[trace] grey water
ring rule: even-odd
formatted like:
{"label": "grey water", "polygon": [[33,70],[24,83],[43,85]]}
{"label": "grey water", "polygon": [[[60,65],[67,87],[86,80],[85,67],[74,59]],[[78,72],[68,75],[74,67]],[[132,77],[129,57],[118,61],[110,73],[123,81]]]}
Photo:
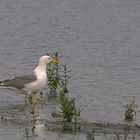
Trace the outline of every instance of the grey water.
{"label": "grey water", "polygon": [[[9,78],[18,75],[27,73],[34,69],[40,56],[46,53],[58,51],[62,55],[61,62],[62,64],[66,64],[71,71],[72,77],[70,83],[71,96],[76,98],[76,104],[82,109],[81,118],[86,121],[93,122],[103,122],[124,123],[124,106],[131,100],[136,99],[137,109],[136,107],[137,117],[135,123],[140,123],[140,45],[140,0],[0,0],[0,79]],[[8,116],[8,118],[15,120],[19,118],[26,119],[26,111],[23,100],[23,96],[6,90],[0,90],[0,116]],[[16,133],[20,131],[18,123],[8,127],[1,124],[0,131],[0,139],[4,140],[21,139],[21,135]],[[55,139],[74,139],[76,136],[71,136],[65,137],[53,132],[46,132],[45,136],[52,140]],[[47,120],[52,120],[51,115],[52,110],[55,110],[55,105],[49,105],[41,115],[47,116]],[[87,139],[82,135],[78,135],[75,139]],[[51,138],[48,136],[54,136]],[[36,139],[40,139],[37,136]],[[44,92],[48,89],[46,88]],[[100,140],[101,138],[96,139]]]}

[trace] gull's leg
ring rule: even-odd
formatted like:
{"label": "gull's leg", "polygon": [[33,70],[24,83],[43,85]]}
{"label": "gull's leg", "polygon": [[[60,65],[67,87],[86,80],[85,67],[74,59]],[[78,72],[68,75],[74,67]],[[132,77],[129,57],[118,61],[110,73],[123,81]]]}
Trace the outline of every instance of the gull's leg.
{"label": "gull's leg", "polygon": [[28,103],[27,98],[27,94],[25,94],[24,100],[26,106]]}
{"label": "gull's leg", "polygon": [[24,100],[25,104],[25,106],[31,105],[34,104],[33,95],[31,94],[25,94]]}
{"label": "gull's leg", "polygon": [[43,93],[41,90],[40,95],[40,97],[43,98],[43,95],[42,97]]}
{"label": "gull's leg", "polygon": [[33,94],[32,96],[32,94],[28,94],[27,97],[28,102],[30,105],[34,104]]}

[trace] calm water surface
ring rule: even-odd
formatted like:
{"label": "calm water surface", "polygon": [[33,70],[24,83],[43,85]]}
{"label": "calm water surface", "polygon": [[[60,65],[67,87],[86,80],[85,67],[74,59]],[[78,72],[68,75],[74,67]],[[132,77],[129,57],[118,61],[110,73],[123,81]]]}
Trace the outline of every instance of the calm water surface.
{"label": "calm water surface", "polygon": [[[0,0],[0,79],[12,77],[12,75],[29,73],[35,67],[40,56],[46,53],[58,51],[63,56],[61,60],[63,64],[67,64],[70,70],[72,70],[72,77],[70,86],[71,96],[75,97],[77,105],[83,110],[81,116],[83,120],[87,120],[91,122],[123,122],[124,105],[134,98],[136,98],[136,104],[138,105],[136,122],[140,123],[140,51],[140,0]],[[9,118],[16,119],[18,117],[24,118],[26,112],[23,105],[22,96],[5,90],[0,90],[0,101],[1,115],[8,114]],[[49,119],[51,119],[50,114],[55,107],[49,106],[47,114]]]}

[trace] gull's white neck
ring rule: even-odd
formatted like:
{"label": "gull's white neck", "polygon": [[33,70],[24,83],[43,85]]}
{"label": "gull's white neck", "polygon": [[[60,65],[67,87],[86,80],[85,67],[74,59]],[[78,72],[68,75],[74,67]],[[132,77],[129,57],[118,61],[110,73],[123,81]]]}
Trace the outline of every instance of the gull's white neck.
{"label": "gull's white neck", "polygon": [[37,79],[47,79],[46,68],[47,65],[44,63],[39,61],[39,62],[38,66],[34,69],[34,72],[37,77]]}

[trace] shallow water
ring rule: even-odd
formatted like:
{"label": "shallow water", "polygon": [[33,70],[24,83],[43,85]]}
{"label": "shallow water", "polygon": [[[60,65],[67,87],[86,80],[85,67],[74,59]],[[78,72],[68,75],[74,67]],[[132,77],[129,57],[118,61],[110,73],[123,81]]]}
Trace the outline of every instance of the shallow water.
{"label": "shallow water", "polygon": [[[0,5],[0,79],[12,77],[13,75],[26,73],[34,68],[38,59],[42,54],[56,51],[60,52],[62,56],[61,60],[63,64],[68,64],[69,69],[72,71],[72,77],[70,86],[71,96],[75,97],[77,105],[82,109],[81,118],[90,122],[120,122],[124,123],[124,107],[132,98],[136,98],[136,104],[139,106],[136,108],[137,114],[136,124],[140,122],[140,113],[139,109],[140,105],[139,101],[140,97],[140,46],[139,48],[140,40],[139,38],[140,34],[139,27],[140,29],[140,1],[138,0],[83,0],[14,0],[1,0]],[[22,96],[6,90],[0,90],[0,109],[1,115],[5,115],[12,119],[23,118],[26,116],[26,110],[23,106]],[[4,140],[9,139],[15,131],[8,127],[1,129],[1,135]],[[56,109],[55,105],[51,105],[51,101],[47,113],[42,115],[47,117],[48,121],[52,119],[49,114]],[[9,134],[5,133],[8,128]],[[81,134],[78,139],[81,139]],[[13,134],[13,140],[15,139]],[[96,138],[100,140],[102,138]]]}

